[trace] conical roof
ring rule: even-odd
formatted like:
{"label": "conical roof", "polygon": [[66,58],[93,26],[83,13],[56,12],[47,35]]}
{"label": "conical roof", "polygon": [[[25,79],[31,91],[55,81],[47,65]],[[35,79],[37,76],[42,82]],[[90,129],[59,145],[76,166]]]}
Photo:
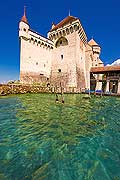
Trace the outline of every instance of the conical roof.
{"label": "conical roof", "polygon": [[98,61],[99,64],[104,64],[99,58]]}
{"label": "conical roof", "polygon": [[21,21],[27,24],[28,24],[28,21],[26,17],[26,7],[24,7],[24,14],[22,18],[21,17]]}
{"label": "conical roof", "polygon": [[99,46],[95,41],[93,38],[87,43],[91,46]]}

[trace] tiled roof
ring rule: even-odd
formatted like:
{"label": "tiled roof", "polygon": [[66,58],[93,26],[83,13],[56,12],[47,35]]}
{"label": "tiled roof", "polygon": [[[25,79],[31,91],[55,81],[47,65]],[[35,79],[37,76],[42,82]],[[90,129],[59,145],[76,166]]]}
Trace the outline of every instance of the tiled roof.
{"label": "tiled roof", "polygon": [[92,67],[90,71],[90,72],[95,73],[101,73],[113,71],[120,71],[120,66],[106,66],[104,67]]}
{"label": "tiled roof", "polygon": [[61,21],[61,22],[56,25],[55,26],[54,28],[49,31],[53,31],[65,25],[69,22],[72,22],[78,19],[78,18],[71,16],[67,16],[66,18]]}
{"label": "tiled roof", "polygon": [[28,21],[25,15],[21,18],[21,21],[27,24],[28,24]]}
{"label": "tiled roof", "polygon": [[22,18],[21,17],[21,21],[27,24],[28,24],[28,21],[26,17],[26,7],[24,5],[24,14]]}
{"label": "tiled roof", "polygon": [[91,46],[100,46],[94,41],[96,40],[92,39],[87,43]]}

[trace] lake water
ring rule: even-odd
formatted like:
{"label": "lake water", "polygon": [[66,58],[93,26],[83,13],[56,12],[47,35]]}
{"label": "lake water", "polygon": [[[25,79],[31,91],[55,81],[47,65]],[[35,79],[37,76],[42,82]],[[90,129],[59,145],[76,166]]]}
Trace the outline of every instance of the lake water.
{"label": "lake water", "polygon": [[[10,96],[0,98],[0,180],[120,180],[120,98],[114,97],[93,97],[89,99],[82,98],[86,95],[64,95],[65,100],[65,104],[55,103],[55,94],[24,94],[26,95]],[[58,99],[61,99],[60,94]]]}

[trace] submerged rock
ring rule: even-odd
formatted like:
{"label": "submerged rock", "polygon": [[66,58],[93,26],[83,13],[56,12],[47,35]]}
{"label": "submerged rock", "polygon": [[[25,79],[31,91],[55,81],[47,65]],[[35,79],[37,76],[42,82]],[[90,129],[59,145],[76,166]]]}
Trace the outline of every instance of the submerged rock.
{"label": "submerged rock", "polygon": [[2,173],[0,173],[0,180],[7,180],[6,176]]}

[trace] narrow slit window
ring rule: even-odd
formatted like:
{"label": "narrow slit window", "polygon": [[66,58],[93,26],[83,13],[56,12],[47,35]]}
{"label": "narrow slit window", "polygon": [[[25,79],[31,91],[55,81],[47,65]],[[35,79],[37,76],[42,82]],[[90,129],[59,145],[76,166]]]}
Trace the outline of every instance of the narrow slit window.
{"label": "narrow slit window", "polygon": [[61,72],[61,69],[58,69],[58,72]]}
{"label": "narrow slit window", "polygon": [[61,55],[61,59],[63,59],[63,55]]}

